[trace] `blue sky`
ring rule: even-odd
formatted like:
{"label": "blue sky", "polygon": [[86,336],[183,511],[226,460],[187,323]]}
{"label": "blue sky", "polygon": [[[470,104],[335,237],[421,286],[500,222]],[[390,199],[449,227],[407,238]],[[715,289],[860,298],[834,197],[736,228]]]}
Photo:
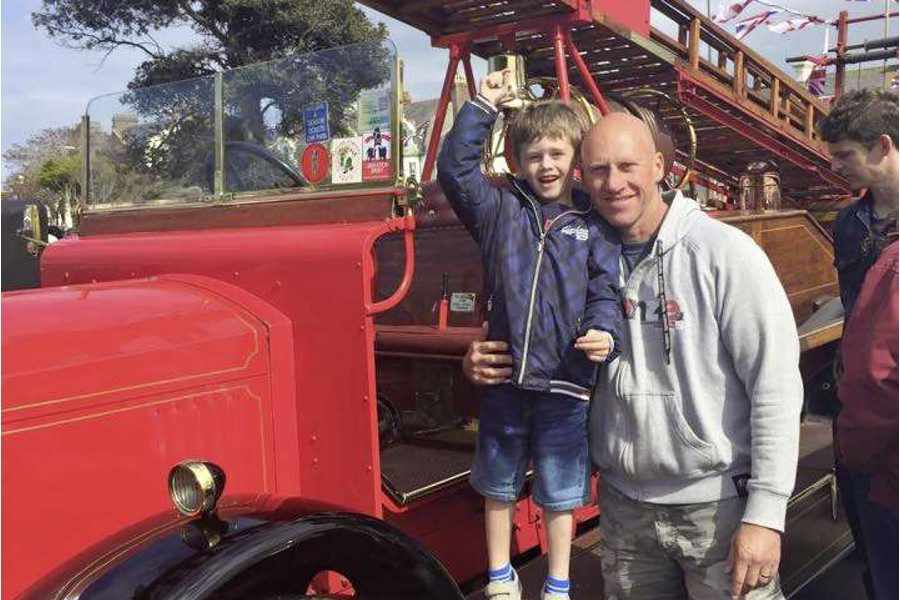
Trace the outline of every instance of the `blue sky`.
{"label": "blue sky", "polygon": [[[2,85],[2,125],[0,140],[3,151],[15,143],[20,143],[44,128],[74,124],[78,121],[89,99],[98,95],[123,90],[144,56],[139,50],[119,49],[104,60],[102,53],[80,51],[62,47],[31,25],[30,13],[40,7],[40,0],[8,0],[0,4],[2,32],[2,72],[0,78]],[[371,19],[385,22],[404,62],[406,84],[414,99],[438,96],[446,62],[446,51],[431,48],[429,38],[423,33],[364,7]],[[783,59],[787,56],[821,52],[825,29],[816,27],[786,35],[773,34],[761,26],[744,40],[777,65],[787,69]],[[883,0],[865,2],[844,0],[769,0],[798,11],[829,19],[845,8],[853,15],[873,14],[884,11]],[[174,47],[191,43],[196,36],[189,28],[168,29],[153,35],[163,47]],[[851,26],[851,42],[883,37],[883,22]],[[707,0],[690,0],[699,10],[706,12]],[[758,5],[751,5],[744,14],[755,14],[764,8]],[[891,35],[897,35],[897,20],[893,18]],[[721,0],[711,0],[713,14]],[[896,10],[897,4],[890,0],[891,10]],[[7,176],[7,167],[3,165],[3,176]]]}

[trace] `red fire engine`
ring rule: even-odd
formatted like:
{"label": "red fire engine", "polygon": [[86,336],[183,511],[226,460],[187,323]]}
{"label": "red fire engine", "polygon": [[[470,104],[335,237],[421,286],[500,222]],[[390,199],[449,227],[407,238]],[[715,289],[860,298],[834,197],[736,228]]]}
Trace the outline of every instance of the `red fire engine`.
{"label": "red fire engine", "polygon": [[[808,398],[797,487],[790,504],[782,576],[786,591],[796,591],[853,545],[835,504],[828,421],[817,417],[830,384],[830,361],[843,321],[818,306],[837,292],[829,235],[802,203],[846,194],[813,127],[827,108],[776,68],[680,0],[558,0],[540,5],[516,0],[499,7],[463,1],[409,3],[374,0],[366,3],[425,31],[450,57],[441,99],[431,126],[420,183],[402,173],[401,155],[414,132],[403,130],[401,69],[391,43],[352,46],[258,65],[205,78],[94,99],[81,124],[85,162],[79,232],[43,250],[40,288],[3,294],[2,501],[3,598],[299,598],[327,594],[365,598],[462,598],[460,588],[476,596],[485,561],[481,500],[466,483],[477,429],[475,392],[460,373],[461,357],[480,332],[484,299],[477,249],[432,182],[434,162],[459,62],[474,93],[470,56],[505,56],[522,70],[522,95],[556,94],[598,119],[611,110],[629,110],[648,121],[661,145],[669,144],[672,181],[715,196],[772,204],[716,213],[747,232],[767,251],[788,292],[800,330]],[[535,559],[546,546],[540,514],[527,492],[518,503],[513,537],[518,562]],[[592,561],[597,507],[579,511],[575,565]],[[584,581],[579,596],[597,598],[600,581]],[[789,208],[782,208],[766,186],[774,179]],[[701,41],[715,51],[715,59],[700,55]],[[758,162],[778,169],[746,170]]]}

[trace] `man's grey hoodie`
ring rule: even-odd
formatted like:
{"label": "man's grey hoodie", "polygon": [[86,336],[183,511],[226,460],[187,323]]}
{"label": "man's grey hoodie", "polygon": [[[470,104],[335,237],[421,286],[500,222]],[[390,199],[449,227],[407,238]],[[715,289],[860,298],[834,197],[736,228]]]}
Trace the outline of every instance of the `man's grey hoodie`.
{"label": "man's grey hoodie", "polygon": [[782,285],[764,251],[745,232],[705,215],[694,201],[678,193],[665,195],[669,208],[652,246],[626,279],[622,268],[622,293],[626,319],[623,354],[601,371],[595,391],[591,419],[591,452],[605,482],[631,498],[649,503],[676,504],[708,502],[746,494],[747,500],[743,521],[783,531],[787,503],[795,483],[799,438],[799,419],[803,394],[799,365],[799,341],[791,308]]}

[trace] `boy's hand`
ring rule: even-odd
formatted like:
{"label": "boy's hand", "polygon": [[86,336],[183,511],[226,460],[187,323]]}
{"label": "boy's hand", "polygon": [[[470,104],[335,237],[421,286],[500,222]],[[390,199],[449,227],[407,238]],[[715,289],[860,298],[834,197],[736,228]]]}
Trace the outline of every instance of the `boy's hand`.
{"label": "boy's hand", "polygon": [[605,361],[612,350],[612,336],[608,332],[592,329],[590,329],[582,336],[576,339],[574,348],[584,351],[587,357],[590,361],[599,363]]}
{"label": "boy's hand", "polygon": [[507,69],[491,73],[481,81],[479,95],[495,107],[499,106],[504,102],[514,97],[514,91],[510,82],[512,78],[512,71]]}

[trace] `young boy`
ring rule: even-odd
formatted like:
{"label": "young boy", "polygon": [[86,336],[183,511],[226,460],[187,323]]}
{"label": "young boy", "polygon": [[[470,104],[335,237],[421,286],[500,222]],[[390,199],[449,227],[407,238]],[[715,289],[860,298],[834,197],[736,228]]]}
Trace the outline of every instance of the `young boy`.
{"label": "young boy", "polygon": [[[438,159],[438,179],[454,210],[481,248],[489,301],[489,339],[507,341],[513,360],[513,379],[507,384],[485,388],[481,400],[478,442],[471,478],[472,486],[484,496],[490,580],[485,595],[491,600],[520,600],[522,587],[510,563],[511,521],[530,461],[536,470],[532,498],[543,508],[549,543],[549,571],[543,591],[543,600],[567,600],[573,509],[588,503],[590,468],[587,439],[588,404],[597,366],[620,348],[621,315],[617,291],[619,250],[614,232],[594,214],[588,196],[572,189],[573,166],[585,125],[575,112],[560,102],[537,103],[522,110],[511,123],[506,143],[511,145],[520,179],[510,177],[505,185],[495,185],[480,171],[482,149],[497,116],[496,106],[508,97],[507,72],[493,72],[482,82],[479,97],[463,106]],[[575,343],[594,340],[590,354],[577,350]]]}

